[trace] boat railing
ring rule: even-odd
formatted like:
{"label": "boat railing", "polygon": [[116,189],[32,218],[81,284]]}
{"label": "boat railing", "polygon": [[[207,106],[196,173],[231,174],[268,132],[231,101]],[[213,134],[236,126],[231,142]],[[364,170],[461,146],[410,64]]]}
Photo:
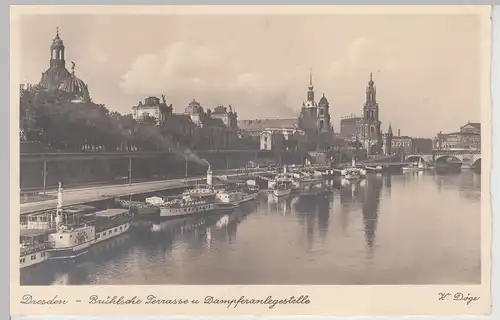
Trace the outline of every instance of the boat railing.
{"label": "boat railing", "polygon": [[30,244],[24,245],[26,244],[21,244],[20,254],[23,255],[27,255],[35,253],[48,249],[52,247],[50,243],[41,243],[37,244]]}

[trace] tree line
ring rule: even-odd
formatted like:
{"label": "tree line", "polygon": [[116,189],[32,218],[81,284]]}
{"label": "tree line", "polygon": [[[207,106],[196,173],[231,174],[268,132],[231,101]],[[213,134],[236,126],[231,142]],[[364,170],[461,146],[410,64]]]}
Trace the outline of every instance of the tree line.
{"label": "tree line", "polygon": [[71,94],[59,90],[48,91],[37,85],[20,85],[20,137],[22,141],[39,142],[58,150],[79,151],[168,151],[176,145],[170,138],[161,135],[161,129],[157,126],[154,118],[146,118],[139,122],[134,119],[131,114],[123,115],[117,112],[111,112],[102,104],[97,104],[91,101],[87,102],[76,102]]}

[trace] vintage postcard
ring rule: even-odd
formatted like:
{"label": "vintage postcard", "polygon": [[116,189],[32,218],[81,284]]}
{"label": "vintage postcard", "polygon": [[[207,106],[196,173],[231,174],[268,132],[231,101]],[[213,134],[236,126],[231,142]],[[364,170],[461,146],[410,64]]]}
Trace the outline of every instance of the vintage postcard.
{"label": "vintage postcard", "polygon": [[490,65],[491,31],[490,6],[12,6],[11,11],[11,315],[67,314],[80,315],[482,315],[490,313],[491,218],[490,197],[491,143]]}

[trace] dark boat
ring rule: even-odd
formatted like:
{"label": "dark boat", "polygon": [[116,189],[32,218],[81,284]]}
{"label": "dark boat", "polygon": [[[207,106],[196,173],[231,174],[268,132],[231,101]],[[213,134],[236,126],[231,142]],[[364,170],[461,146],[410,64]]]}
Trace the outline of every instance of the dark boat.
{"label": "dark boat", "polygon": [[146,203],[137,201],[126,200],[115,198],[115,203],[120,207],[126,209],[130,208],[130,212],[135,215],[136,219],[145,219],[158,218],[160,215],[160,208],[155,206],[150,205]]}

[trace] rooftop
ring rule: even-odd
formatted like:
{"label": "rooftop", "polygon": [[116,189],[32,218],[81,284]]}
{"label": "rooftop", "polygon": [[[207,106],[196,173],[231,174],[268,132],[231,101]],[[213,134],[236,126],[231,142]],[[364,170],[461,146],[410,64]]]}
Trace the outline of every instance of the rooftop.
{"label": "rooftop", "polygon": [[444,133],[441,135],[455,135],[472,136],[480,136],[480,134],[479,133],[471,132],[453,132],[451,133]]}
{"label": "rooftop", "polygon": [[128,212],[128,210],[124,209],[108,209],[106,210],[100,211],[95,213],[95,216],[98,217],[106,217],[108,218],[120,215]]}
{"label": "rooftop", "polygon": [[296,118],[291,119],[281,118],[277,118],[275,119],[265,119],[243,120],[238,120],[238,126],[240,130],[253,131],[261,131],[267,128],[293,128],[298,127],[298,119]]}
{"label": "rooftop", "polygon": [[24,228],[20,229],[20,236],[27,237],[34,237],[42,235],[46,235],[55,232],[55,229],[29,229]]}

